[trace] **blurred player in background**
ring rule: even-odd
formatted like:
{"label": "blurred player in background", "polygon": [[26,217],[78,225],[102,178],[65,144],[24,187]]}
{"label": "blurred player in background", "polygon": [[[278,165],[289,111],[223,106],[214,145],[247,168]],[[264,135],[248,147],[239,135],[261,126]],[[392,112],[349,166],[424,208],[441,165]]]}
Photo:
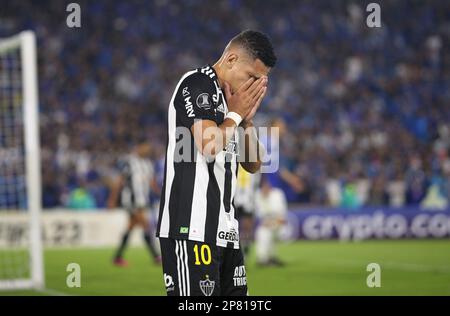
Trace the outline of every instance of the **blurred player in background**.
{"label": "blurred player in background", "polygon": [[256,200],[256,193],[259,186],[261,175],[260,173],[252,174],[248,172],[241,166],[239,168],[237,178],[237,185],[234,202],[240,229],[240,240],[242,249],[245,256],[248,255],[253,236],[254,219]]}
{"label": "blurred player in background", "polygon": [[261,188],[256,194],[256,201],[257,203],[256,214],[260,222],[255,234],[257,262],[259,266],[281,266],[285,264],[277,258],[275,248],[277,239],[281,228],[286,223],[287,205],[286,198],[284,192],[280,189],[272,187],[271,183],[264,177],[261,182]]}
{"label": "blurred player in background", "polygon": [[147,219],[146,212],[150,206],[150,188],[154,193],[159,191],[154,174],[154,168],[151,160],[149,159],[151,151],[151,146],[147,143],[143,141],[136,144],[132,152],[128,155],[119,161],[119,166],[120,174],[113,183],[108,202],[109,209],[117,206],[120,193],[120,203],[122,207],[126,209],[129,215],[129,220],[127,229],[122,236],[120,244],[114,257],[114,264],[120,266],[126,266],[127,262],[122,257],[128,243],[129,236],[134,227],[139,226],[143,227],[143,238],[155,262],[159,264],[161,261],[159,253],[156,248],[151,232],[150,221]]}

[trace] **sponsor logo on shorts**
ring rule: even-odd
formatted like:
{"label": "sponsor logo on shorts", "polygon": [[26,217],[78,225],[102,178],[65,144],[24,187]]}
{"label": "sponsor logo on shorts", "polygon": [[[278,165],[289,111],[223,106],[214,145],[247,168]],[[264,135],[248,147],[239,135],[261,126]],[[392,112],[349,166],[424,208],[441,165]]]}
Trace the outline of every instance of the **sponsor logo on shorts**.
{"label": "sponsor logo on shorts", "polygon": [[233,280],[235,288],[237,286],[245,286],[247,283],[245,266],[243,265],[239,266],[236,266],[234,272]]}
{"label": "sponsor logo on shorts", "polygon": [[174,290],[174,284],[172,276],[168,275],[169,274],[164,273],[164,280],[167,293]]}

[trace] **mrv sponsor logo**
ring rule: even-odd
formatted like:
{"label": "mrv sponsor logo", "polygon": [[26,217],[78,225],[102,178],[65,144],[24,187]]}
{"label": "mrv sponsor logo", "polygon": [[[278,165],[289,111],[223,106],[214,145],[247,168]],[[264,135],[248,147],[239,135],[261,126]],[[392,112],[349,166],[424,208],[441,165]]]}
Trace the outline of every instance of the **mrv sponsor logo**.
{"label": "mrv sponsor logo", "polygon": [[193,103],[192,103],[190,94],[188,90],[188,87],[184,87],[182,91],[183,98],[184,96],[185,107],[188,117],[195,117],[193,106]]}

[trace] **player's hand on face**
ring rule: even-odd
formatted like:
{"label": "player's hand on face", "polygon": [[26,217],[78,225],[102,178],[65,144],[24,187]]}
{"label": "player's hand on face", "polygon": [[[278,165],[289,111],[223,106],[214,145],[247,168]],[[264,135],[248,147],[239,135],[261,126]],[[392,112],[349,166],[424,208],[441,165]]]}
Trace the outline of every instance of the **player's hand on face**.
{"label": "player's hand on face", "polygon": [[251,78],[244,83],[234,94],[231,92],[231,88],[229,84],[225,81],[225,94],[227,101],[228,107],[231,112],[236,112],[244,118],[250,113],[255,105],[258,101],[264,91],[267,84],[267,77],[262,77],[257,80]]}
{"label": "player's hand on face", "polygon": [[267,84],[259,91],[256,102],[248,114],[244,119],[245,122],[248,122],[252,120],[260,106],[264,97],[265,97],[267,90]]}

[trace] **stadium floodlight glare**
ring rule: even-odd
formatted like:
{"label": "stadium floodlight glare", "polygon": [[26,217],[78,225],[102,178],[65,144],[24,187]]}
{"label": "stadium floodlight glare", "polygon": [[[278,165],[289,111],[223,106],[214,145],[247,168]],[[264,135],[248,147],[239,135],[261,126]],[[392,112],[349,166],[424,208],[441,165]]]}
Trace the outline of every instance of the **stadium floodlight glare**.
{"label": "stadium floodlight glare", "polygon": [[[0,290],[5,290],[31,288],[40,289],[44,288],[43,256],[41,226],[41,187],[38,112],[38,94],[36,40],[34,32],[30,31],[24,31],[17,35],[6,39],[0,39]],[[14,229],[22,227],[16,223],[7,221],[3,215],[7,213],[16,213],[20,217],[26,218],[24,225],[24,234],[14,233]]]}

